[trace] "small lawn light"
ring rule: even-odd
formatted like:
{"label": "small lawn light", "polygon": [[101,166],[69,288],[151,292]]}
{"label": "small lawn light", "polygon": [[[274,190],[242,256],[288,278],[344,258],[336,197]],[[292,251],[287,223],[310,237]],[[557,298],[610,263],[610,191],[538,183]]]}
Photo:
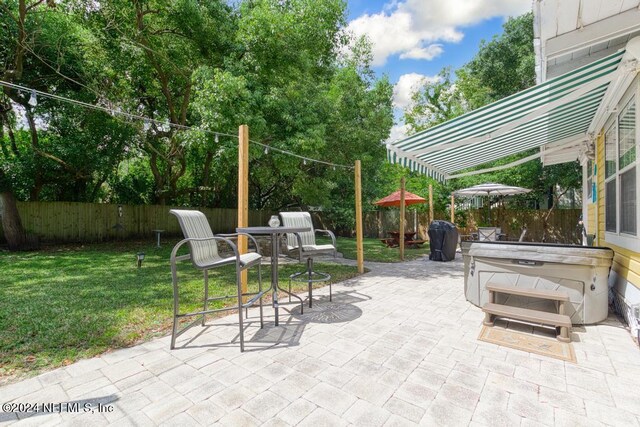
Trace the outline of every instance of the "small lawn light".
{"label": "small lawn light", "polygon": [[145,257],[145,253],[141,252],[140,252],[136,254],[137,262],[137,267],[140,268]]}

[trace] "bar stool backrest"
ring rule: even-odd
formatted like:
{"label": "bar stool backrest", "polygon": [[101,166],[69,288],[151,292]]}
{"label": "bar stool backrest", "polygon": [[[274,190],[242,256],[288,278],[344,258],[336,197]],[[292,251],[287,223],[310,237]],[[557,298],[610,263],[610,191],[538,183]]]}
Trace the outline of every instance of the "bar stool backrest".
{"label": "bar stool backrest", "polygon": [[[177,218],[182,231],[185,238],[210,238],[214,236],[206,216],[202,212],[195,210],[181,210],[173,209],[169,211]],[[190,241],[189,244],[192,263],[199,268],[201,268],[223,258],[219,256],[216,240],[211,239],[204,241]]]}
{"label": "bar stool backrest", "polygon": [[[280,214],[283,226],[298,227],[309,227],[311,231],[299,233],[303,246],[311,246],[316,245],[315,234],[311,217],[308,212],[281,212]],[[298,248],[298,241],[294,233],[287,233],[287,246],[289,250]]]}

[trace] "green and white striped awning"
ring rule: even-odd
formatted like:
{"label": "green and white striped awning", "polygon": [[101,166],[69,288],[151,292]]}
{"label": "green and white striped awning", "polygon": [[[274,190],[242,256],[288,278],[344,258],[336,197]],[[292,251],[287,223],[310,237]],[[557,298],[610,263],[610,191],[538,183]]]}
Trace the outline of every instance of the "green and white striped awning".
{"label": "green and white striped awning", "polygon": [[588,135],[588,130],[611,82],[616,76],[624,51],[623,50],[528,89],[421,132],[387,145],[388,160],[443,181],[460,171],[531,149],[547,145],[564,147],[573,142],[582,143]]}

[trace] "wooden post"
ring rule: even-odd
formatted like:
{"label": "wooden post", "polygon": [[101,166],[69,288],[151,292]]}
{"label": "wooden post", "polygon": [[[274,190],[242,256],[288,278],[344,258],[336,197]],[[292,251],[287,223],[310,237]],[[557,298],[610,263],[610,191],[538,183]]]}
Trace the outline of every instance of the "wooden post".
{"label": "wooden post", "polygon": [[451,223],[455,224],[455,208],[454,199],[454,195],[452,192],[451,197]]}
{"label": "wooden post", "polygon": [[363,241],[362,205],[361,188],[361,160],[355,160],[355,186],[356,232],[357,265],[358,273],[364,273],[364,264]]}
{"label": "wooden post", "polygon": [[405,220],[405,179],[403,176],[401,179],[400,208],[400,218],[399,241],[399,250],[400,260],[404,262],[404,242]]}
{"label": "wooden post", "polygon": [[[249,130],[247,125],[242,125],[239,127],[238,156],[238,205],[237,209],[238,221],[238,227],[248,227],[248,186],[249,164]],[[248,252],[248,241],[246,236],[238,236],[238,248],[240,255]],[[247,293],[247,270],[241,271],[241,287],[243,293]]]}
{"label": "wooden post", "polygon": [[428,227],[430,224],[434,219],[434,215],[433,198],[433,189],[432,184],[429,184],[429,222]]}

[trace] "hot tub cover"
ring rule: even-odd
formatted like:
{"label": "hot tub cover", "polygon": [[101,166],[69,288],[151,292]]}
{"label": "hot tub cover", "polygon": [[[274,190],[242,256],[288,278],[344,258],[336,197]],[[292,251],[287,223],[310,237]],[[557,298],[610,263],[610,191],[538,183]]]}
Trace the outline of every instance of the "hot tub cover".
{"label": "hot tub cover", "polygon": [[610,266],[615,252],[609,248],[601,247],[593,247],[573,245],[562,245],[542,243],[538,244],[521,242],[515,243],[493,242],[473,242],[470,246],[469,251],[469,255],[476,257],[507,259],[511,258],[522,260],[538,261],[550,263],[587,265],[596,267],[599,266]]}

